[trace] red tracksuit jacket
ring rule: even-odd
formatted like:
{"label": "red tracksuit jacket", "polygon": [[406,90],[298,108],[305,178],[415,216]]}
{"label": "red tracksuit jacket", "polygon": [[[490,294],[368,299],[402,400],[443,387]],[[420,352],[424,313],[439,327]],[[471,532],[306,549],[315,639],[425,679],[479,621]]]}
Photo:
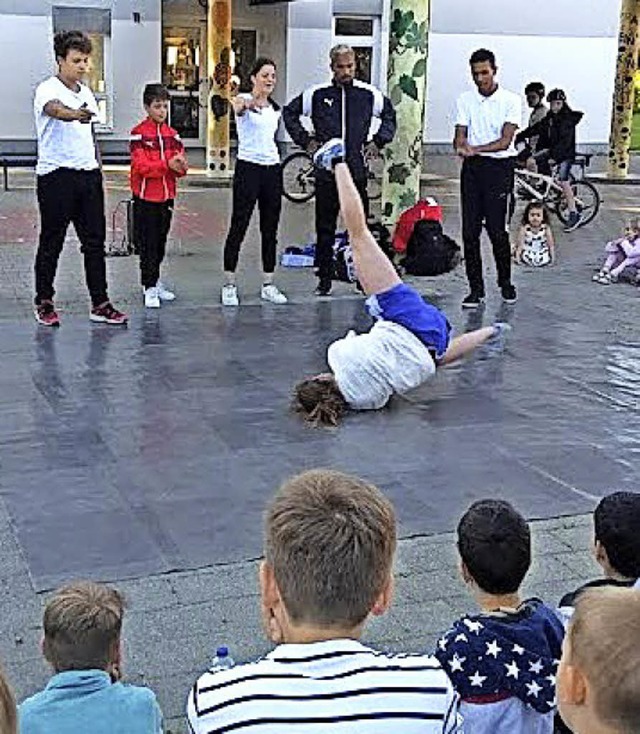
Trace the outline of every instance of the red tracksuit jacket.
{"label": "red tracksuit jacket", "polygon": [[166,123],[158,124],[147,118],[131,130],[130,144],[131,160],[130,183],[134,196],[153,202],[163,202],[176,197],[176,179],[186,174],[183,172],[177,173],[168,167],[168,161],[175,156],[184,151],[184,146],[177,132]]}

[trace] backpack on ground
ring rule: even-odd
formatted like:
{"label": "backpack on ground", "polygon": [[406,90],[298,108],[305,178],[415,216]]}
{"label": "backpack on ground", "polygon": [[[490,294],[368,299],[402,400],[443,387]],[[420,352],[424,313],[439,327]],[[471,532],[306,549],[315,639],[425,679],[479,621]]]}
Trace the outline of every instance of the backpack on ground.
{"label": "backpack on ground", "polygon": [[460,248],[455,241],[444,233],[440,221],[423,219],[416,222],[407,245],[406,256],[400,263],[408,274],[418,276],[437,276],[451,271],[458,265],[461,259],[461,253]]}

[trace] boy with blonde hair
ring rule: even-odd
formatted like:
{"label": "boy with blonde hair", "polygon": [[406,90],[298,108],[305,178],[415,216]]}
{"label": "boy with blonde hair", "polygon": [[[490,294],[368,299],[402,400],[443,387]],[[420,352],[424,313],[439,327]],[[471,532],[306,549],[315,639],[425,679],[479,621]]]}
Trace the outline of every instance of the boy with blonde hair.
{"label": "boy with blonde hair", "polygon": [[267,510],[265,529],[265,558],[259,570],[264,627],[268,638],[278,646],[264,658],[256,662],[203,674],[190,692],[187,706],[189,722],[194,734],[229,731],[255,734],[378,734],[442,734],[456,731],[455,699],[446,676],[435,659],[425,655],[389,655],[374,651],[358,642],[369,615],[382,615],[390,605],[393,586],[392,567],[396,544],[396,521],[393,506],[376,487],[356,477],[329,470],[312,470],[294,477],[281,488]]}
{"label": "boy with blonde hair", "polygon": [[78,582],[59,589],[47,604],[44,613],[44,637],[41,650],[55,672],[44,690],[25,700],[19,707],[19,729],[21,734],[87,734],[159,734],[163,731],[161,710],[151,689],[121,683],[121,633],[124,610],[124,598],[116,589],[90,582]]}
{"label": "boy with blonde hair", "polygon": [[558,706],[563,719],[574,734],[637,734],[640,730],[640,591],[610,587],[585,591],[576,602],[576,608],[565,639],[558,675]]}

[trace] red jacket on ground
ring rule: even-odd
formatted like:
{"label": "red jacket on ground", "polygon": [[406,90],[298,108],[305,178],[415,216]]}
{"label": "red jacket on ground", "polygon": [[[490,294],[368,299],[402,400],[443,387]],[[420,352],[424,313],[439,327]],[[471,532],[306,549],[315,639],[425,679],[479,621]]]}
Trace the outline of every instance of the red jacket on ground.
{"label": "red jacket on ground", "polygon": [[131,130],[130,144],[131,160],[130,183],[134,196],[153,202],[163,202],[176,197],[176,180],[186,174],[186,170],[178,173],[169,168],[168,161],[175,156],[184,152],[184,146],[177,132],[166,123],[158,124],[147,118]]}

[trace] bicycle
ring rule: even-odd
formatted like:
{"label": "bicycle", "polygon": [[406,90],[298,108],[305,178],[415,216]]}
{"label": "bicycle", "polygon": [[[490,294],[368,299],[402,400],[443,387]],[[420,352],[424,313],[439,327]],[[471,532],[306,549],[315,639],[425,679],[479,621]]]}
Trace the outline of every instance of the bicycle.
{"label": "bicycle", "polygon": [[[315,195],[315,168],[312,156],[304,150],[298,150],[288,155],[282,162],[283,186],[283,194],[286,199],[294,203],[304,203],[310,201]],[[367,174],[367,189],[369,201],[375,201],[381,198],[382,192],[382,175],[383,161],[382,156],[365,159]]]}
{"label": "bicycle", "polygon": [[[553,176],[548,176],[525,169],[517,168],[515,172],[514,191],[516,198],[527,201],[537,201],[543,204],[556,215],[564,226],[569,222],[569,212],[561,185]],[[601,197],[596,187],[590,182],[584,179],[584,169],[589,163],[590,156],[577,156],[575,164],[581,172],[578,177],[571,175],[570,181],[572,190],[576,201],[576,206],[581,218],[579,226],[583,226],[591,222],[598,213],[601,203]]]}

